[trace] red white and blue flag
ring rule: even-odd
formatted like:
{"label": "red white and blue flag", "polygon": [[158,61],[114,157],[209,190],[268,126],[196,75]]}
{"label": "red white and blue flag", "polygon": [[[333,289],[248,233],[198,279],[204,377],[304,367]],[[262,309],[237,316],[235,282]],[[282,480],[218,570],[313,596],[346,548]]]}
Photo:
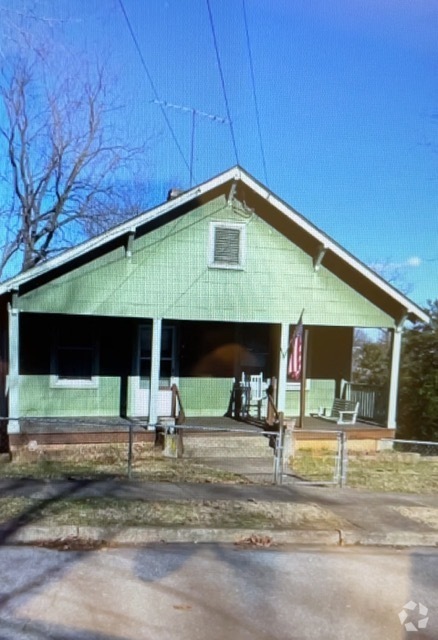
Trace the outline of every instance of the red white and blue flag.
{"label": "red white and blue flag", "polygon": [[294,329],[292,337],[289,344],[288,377],[295,381],[299,381],[301,377],[302,365],[302,360],[303,338],[304,331],[302,319],[303,317],[303,313],[302,311],[298,322]]}

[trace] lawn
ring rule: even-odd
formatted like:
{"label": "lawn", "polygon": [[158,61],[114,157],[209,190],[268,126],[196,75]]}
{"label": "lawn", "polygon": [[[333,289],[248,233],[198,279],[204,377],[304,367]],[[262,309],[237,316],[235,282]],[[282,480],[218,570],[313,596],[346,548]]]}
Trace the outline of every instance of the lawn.
{"label": "lawn", "polygon": [[[422,457],[418,454],[394,452],[372,454],[358,453],[349,453],[346,469],[346,486],[354,488],[380,492],[425,493],[438,493],[438,456]],[[328,482],[333,481],[335,465],[335,453],[329,451],[300,449],[290,463],[293,473],[305,481],[320,482]]]}
{"label": "lawn", "polygon": [[151,502],[139,500],[125,500],[109,498],[63,499],[48,501],[19,497],[17,498],[0,498],[0,526],[17,519],[20,524],[37,524],[41,526],[66,525],[104,527],[164,527],[169,526],[184,527],[281,528],[291,527],[324,529],[328,526],[338,527],[343,524],[335,515],[316,505],[281,502],[225,500],[191,500]]}
{"label": "lawn", "polygon": [[[110,476],[124,478],[128,478],[128,451],[125,445],[85,445],[70,449],[61,449],[48,452],[43,450],[31,452],[26,451],[9,462],[0,463],[0,477],[16,477],[42,479],[59,479],[70,477],[95,478],[101,476]],[[196,460],[167,458],[163,456],[161,450],[148,443],[134,445],[131,470],[131,478],[141,480],[159,482],[199,482],[244,484],[250,481],[237,474],[214,468]]]}

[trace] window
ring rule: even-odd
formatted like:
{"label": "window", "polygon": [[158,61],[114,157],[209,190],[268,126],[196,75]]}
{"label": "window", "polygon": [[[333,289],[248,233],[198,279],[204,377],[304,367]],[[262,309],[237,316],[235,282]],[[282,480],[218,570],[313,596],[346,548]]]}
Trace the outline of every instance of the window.
{"label": "window", "polygon": [[52,357],[52,365],[51,386],[73,388],[98,388],[97,368],[98,362],[96,341],[87,327],[79,325],[59,328],[55,341]]}
{"label": "window", "polygon": [[219,268],[240,269],[244,269],[245,253],[245,236],[246,229],[245,225],[228,223],[211,223],[210,229],[209,248],[209,259],[208,263],[210,267]]}

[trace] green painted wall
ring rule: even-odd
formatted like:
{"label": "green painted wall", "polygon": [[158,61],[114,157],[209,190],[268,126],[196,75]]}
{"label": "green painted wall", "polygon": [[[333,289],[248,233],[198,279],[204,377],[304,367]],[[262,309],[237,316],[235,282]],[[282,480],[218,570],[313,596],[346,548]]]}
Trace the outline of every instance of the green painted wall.
{"label": "green painted wall", "polygon": [[[316,412],[319,407],[331,407],[335,396],[335,380],[324,380],[312,379],[308,381],[309,387],[306,393],[306,407],[305,414],[308,415],[312,412]],[[290,417],[299,416],[300,412],[300,391],[298,390],[287,390],[286,395],[286,399],[285,416]]]}
{"label": "green painted wall", "polygon": [[228,408],[233,382],[233,378],[184,378],[180,378],[179,387],[184,408],[188,418],[191,416],[223,416],[226,412]]}
{"label": "green painted wall", "polygon": [[99,377],[98,389],[54,388],[50,386],[50,376],[38,375],[21,375],[20,380],[20,412],[22,417],[52,417],[99,416],[106,417],[119,415],[120,380],[116,378]]}
{"label": "green painted wall", "polygon": [[[314,272],[312,258],[292,243],[261,218],[240,208],[227,206],[225,198],[221,197],[134,241],[132,258],[126,258],[123,246],[20,297],[19,308],[27,311],[129,317],[232,321],[241,322],[295,322],[304,306],[306,324],[376,327],[394,326],[392,319],[323,267]],[[245,270],[211,269],[207,264],[209,225],[213,222],[231,221],[246,224],[247,255]]]}
{"label": "green painted wall", "polygon": [[[120,382],[114,378],[100,377],[98,389],[77,389],[51,388],[49,376],[20,376],[20,400],[22,417],[110,417],[119,415],[119,406]],[[187,417],[194,416],[216,417],[224,415],[227,410],[233,382],[232,378],[181,378],[179,388]],[[334,382],[329,380],[312,380],[307,395],[306,415],[322,406],[330,407],[334,397]],[[290,391],[286,395],[286,416],[299,416],[299,390]]]}

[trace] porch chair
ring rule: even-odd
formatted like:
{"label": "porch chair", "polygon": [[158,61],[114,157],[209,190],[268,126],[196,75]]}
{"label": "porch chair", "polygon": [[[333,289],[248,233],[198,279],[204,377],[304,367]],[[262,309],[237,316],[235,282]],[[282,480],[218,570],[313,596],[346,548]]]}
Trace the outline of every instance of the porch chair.
{"label": "porch chair", "polygon": [[264,391],[267,386],[263,381],[263,372],[259,374],[250,374],[249,376],[242,372],[241,386],[244,391],[245,403],[244,414],[249,415],[251,407],[257,407],[257,418],[261,420],[261,411],[262,401],[264,397]]}

